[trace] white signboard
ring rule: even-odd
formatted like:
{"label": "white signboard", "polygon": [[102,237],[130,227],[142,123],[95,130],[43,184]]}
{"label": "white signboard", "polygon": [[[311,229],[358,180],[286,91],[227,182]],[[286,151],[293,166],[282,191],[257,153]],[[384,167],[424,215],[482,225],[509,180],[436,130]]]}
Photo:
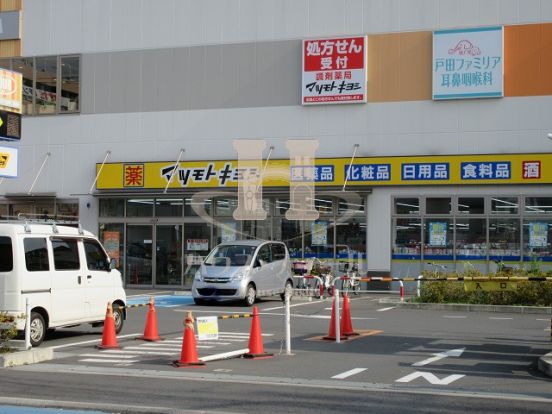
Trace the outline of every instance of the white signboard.
{"label": "white signboard", "polygon": [[16,148],[0,146],[0,177],[5,177],[16,178],[18,175],[18,149]]}
{"label": "white signboard", "polygon": [[366,85],[367,81],[367,36],[359,36],[351,37],[324,39],[313,39],[303,40],[302,99],[302,105],[333,103],[366,103],[367,95]]}
{"label": "white signboard", "polygon": [[218,318],[215,316],[211,316],[207,317],[196,317],[198,340],[218,340]]}
{"label": "white signboard", "polygon": [[435,31],[433,33],[433,100],[499,97],[503,97],[503,26],[481,28]]}
{"label": "white signboard", "polygon": [[186,242],[186,246],[188,251],[205,251],[209,249],[209,240],[207,239],[187,239]]}

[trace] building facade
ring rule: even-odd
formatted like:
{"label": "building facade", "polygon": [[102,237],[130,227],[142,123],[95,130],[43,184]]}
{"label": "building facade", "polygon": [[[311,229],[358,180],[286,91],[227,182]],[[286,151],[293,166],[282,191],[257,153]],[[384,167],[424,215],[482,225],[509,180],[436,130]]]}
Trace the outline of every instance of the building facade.
{"label": "building facade", "polygon": [[[190,287],[198,260],[220,241],[247,238],[284,240],[294,260],[316,257],[343,272],[343,262],[358,262],[362,272],[374,275],[415,276],[425,269],[494,271],[497,261],[514,266],[546,265],[550,259],[552,231],[552,142],[546,138],[552,130],[552,8],[550,1],[502,0],[314,0],[205,0],[200,2],[172,0],[30,0],[0,2],[1,13],[20,11],[20,38],[0,40],[0,67],[23,74],[22,137],[19,143],[4,143],[19,150],[17,178],[4,178],[0,184],[0,215],[79,220],[86,229],[98,232],[111,255],[119,261],[127,285]],[[332,71],[318,67],[316,82],[305,85],[305,59],[315,53],[308,43],[364,38],[363,81],[346,84],[364,91],[358,101],[305,105],[304,92],[331,93],[348,77],[346,62]],[[237,140],[263,140],[262,166],[268,174],[262,182],[264,220],[236,220],[233,215],[237,205]],[[313,204],[320,216],[315,220],[294,220],[285,214],[293,204],[289,188],[294,176],[270,178],[271,171],[291,168],[289,141],[316,140]],[[439,57],[437,40],[449,35],[461,36],[444,52],[448,57]],[[496,32],[497,49],[486,55],[486,34]],[[472,93],[470,87],[496,86],[498,91]],[[350,54],[360,45],[349,42]]]}

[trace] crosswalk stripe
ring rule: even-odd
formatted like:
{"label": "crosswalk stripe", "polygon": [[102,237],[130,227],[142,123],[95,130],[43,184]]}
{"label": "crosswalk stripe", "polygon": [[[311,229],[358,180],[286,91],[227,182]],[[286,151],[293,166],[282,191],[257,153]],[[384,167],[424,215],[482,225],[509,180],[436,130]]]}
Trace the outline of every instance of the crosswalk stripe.
{"label": "crosswalk stripe", "polygon": [[80,354],[79,357],[97,357],[99,356],[107,358],[132,358],[135,356],[131,355],[120,355],[122,354],[116,355],[104,355],[104,353],[103,351],[99,353],[101,354],[90,354],[92,353],[86,354]]}
{"label": "crosswalk stripe", "polygon": [[138,362],[138,360],[134,360],[122,359],[119,360],[115,359],[103,359],[88,358],[84,359],[80,359],[79,362],[87,362],[108,363],[123,363],[128,364]]}
{"label": "crosswalk stripe", "polygon": [[122,354],[121,353],[137,356],[135,355],[168,355],[166,356],[178,354],[180,352],[172,351],[159,351],[157,350],[153,351],[127,350],[129,351],[121,350],[106,350],[101,352],[103,353],[108,353],[106,352],[112,353],[110,352]]}

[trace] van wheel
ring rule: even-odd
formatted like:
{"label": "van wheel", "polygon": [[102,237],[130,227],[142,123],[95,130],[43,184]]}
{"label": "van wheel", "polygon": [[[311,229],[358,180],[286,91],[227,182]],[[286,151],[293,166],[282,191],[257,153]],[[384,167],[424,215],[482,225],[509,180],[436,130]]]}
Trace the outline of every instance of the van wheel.
{"label": "van wheel", "polygon": [[124,320],[123,309],[117,305],[116,304],[113,308],[113,315],[115,326],[115,330],[117,334],[121,332],[122,329],[124,324]]}
{"label": "van wheel", "polygon": [[39,313],[33,312],[31,313],[30,328],[30,342],[33,347],[38,347],[43,341],[45,337],[46,333],[46,325],[43,316]]}
{"label": "van wheel", "polygon": [[284,300],[285,302],[285,297],[286,295],[290,297],[293,296],[293,287],[292,283],[288,280],[285,285],[283,293],[280,295],[283,302]]}
{"label": "van wheel", "polygon": [[245,305],[249,307],[254,305],[256,298],[256,290],[254,286],[255,285],[249,284],[246,291],[246,295],[244,301]]}

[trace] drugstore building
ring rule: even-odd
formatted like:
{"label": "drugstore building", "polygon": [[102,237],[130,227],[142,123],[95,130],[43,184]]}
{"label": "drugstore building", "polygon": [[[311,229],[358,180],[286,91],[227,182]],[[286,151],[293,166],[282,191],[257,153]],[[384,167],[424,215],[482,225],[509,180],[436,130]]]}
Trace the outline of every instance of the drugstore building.
{"label": "drugstore building", "polygon": [[[440,264],[451,271],[474,267],[484,271],[495,270],[495,260],[526,267],[536,260],[546,269],[550,259],[552,228],[552,142],[546,138],[552,130],[552,77],[552,11],[529,2],[479,1],[478,13],[464,13],[461,0],[446,3],[421,1],[375,2],[217,1],[205,2],[145,1],[98,2],[49,0],[0,2],[0,19],[16,19],[20,30],[0,38],[0,67],[22,74],[22,133],[20,141],[0,141],[0,146],[17,150],[17,174],[0,173],[0,215],[67,219],[78,218],[85,228],[97,231],[124,273],[126,285],[190,287],[198,260],[220,241],[248,238],[284,240],[294,260],[316,257],[340,269],[339,263],[356,261],[370,275],[412,276]],[[239,164],[235,141],[262,140],[261,160],[263,220],[237,220]],[[294,220],[285,214],[297,203],[290,188],[298,181],[316,188],[311,203],[318,213],[317,220]],[[314,163],[307,178],[296,180],[290,141],[317,141]]]}

